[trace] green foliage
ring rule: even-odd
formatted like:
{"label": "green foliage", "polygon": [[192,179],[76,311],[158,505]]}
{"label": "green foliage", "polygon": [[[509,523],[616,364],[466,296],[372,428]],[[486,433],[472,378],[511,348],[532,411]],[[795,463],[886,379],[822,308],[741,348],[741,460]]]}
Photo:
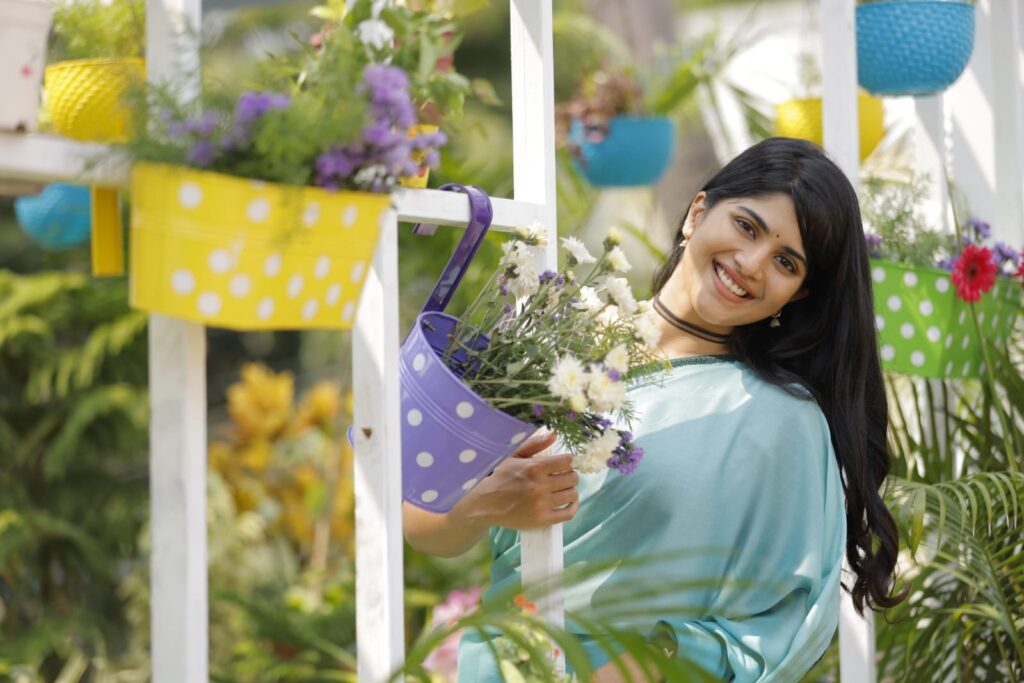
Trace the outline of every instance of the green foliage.
{"label": "green foliage", "polygon": [[928,192],[928,178],[914,174],[907,182],[894,182],[876,178],[866,179],[861,197],[861,208],[866,227],[882,239],[876,251],[878,256],[889,260],[924,267],[935,267],[938,258],[950,256],[953,245],[950,238],[928,228],[918,209]]}
{"label": "green foliage", "polygon": [[923,683],[942,680],[1017,681],[1024,679],[1024,541],[1021,534],[1021,521],[1024,516],[1024,474],[982,472],[940,484],[896,481],[891,497],[912,560],[906,578],[912,591],[907,601],[887,613],[887,625],[879,631],[880,673],[894,680]]}
{"label": "green foliage", "polygon": [[51,46],[51,61],[96,58],[109,58],[142,56],[144,50],[145,32],[145,0],[112,0],[105,2],[98,0],[62,0],[55,6],[53,18],[54,41]]}
{"label": "green foliage", "polygon": [[52,681],[64,671],[68,681],[76,680],[82,663],[120,647],[125,637],[125,613],[115,589],[123,566],[137,557],[136,537],[146,514],[145,450],[147,434],[145,315],[128,311],[125,281],[96,281],[74,273],[42,273],[28,277],[0,270],[0,506],[0,595],[3,601],[0,646],[0,671],[27,671]]}

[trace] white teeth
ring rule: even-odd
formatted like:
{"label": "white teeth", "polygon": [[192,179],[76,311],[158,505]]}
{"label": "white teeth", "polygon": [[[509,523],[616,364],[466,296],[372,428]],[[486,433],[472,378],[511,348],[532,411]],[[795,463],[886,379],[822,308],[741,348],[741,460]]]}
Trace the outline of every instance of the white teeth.
{"label": "white teeth", "polygon": [[716,266],[715,270],[720,279],[729,290],[738,296],[743,297],[747,295],[747,292],[736,284],[721,267]]}

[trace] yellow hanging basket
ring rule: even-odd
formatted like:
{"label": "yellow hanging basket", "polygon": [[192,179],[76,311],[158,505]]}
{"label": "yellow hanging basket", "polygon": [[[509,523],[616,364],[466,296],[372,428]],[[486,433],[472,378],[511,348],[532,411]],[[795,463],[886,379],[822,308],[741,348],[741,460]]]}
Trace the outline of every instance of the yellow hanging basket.
{"label": "yellow hanging basket", "polygon": [[352,328],[359,295],[377,242],[380,221],[390,206],[389,195],[354,192],[332,192],[316,188],[273,184],[181,167],[142,163],[133,167],[132,181],[130,297],[133,307],[211,325],[243,330],[273,329]]}
{"label": "yellow hanging basket", "polygon": [[[400,184],[405,187],[412,188],[426,188],[428,183],[430,170],[428,166],[420,165],[418,175],[411,177],[401,177]],[[428,124],[419,124],[408,129],[408,137],[412,138],[418,135],[437,133],[439,130],[439,126]],[[411,158],[416,164],[422,164],[426,153],[421,150],[412,153]]]}
{"label": "yellow hanging basket", "polygon": [[46,104],[55,131],[62,136],[79,140],[97,142],[123,142],[131,136],[131,114],[121,99],[131,83],[144,81],[146,76],[144,59],[136,58],[114,59],[94,59],[59,62],[46,67],[44,76],[46,93]]}
{"label": "yellow hanging basket", "polygon": [[[819,145],[823,144],[822,103],[821,97],[791,100],[777,105],[774,126],[775,135],[809,140]],[[882,100],[865,93],[858,93],[858,102],[860,153],[861,162],[869,156],[884,136],[884,113]]]}

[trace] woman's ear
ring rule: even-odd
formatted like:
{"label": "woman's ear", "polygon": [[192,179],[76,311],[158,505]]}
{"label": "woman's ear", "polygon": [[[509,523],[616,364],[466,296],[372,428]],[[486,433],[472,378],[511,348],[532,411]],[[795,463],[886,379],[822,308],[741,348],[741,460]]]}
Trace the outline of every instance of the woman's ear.
{"label": "woman's ear", "polygon": [[787,303],[791,303],[799,301],[805,298],[809,295],[809,290],[805,288],[801,288],[791,297]]}
{"label": "woman's ear", "polygon": [[689,239],[692,237],[693,231],[701,219],[706,209],[706,192],[700,191],[693,199],[689,208],[682,230],[682,234],[684,238]]}

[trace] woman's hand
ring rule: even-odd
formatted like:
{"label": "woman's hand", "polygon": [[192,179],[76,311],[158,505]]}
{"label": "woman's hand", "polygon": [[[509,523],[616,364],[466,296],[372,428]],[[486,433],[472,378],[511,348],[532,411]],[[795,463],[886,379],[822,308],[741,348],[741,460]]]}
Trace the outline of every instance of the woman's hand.
{"label": "woman's hand", "polygon": [[483,537],[491,526],[525,529],[551,525],[571,519],[579,508],[579,501],[576,486],[580,478],[571,468],[572,455],[533,457],[551,445],[556,438],[552,432],[532,435],[513,455],[502,462],[447,513],[434,513],[403,502],[403,523],[406,540],[415,548],[426,553],[452,558],[467,551]]}
{"label": "woman's hand", "polygon": [[653,677],[646,672],[630,654],[624,654],[618,657],[618,661],[625,666],[628,674],[624,675],[614,660],[608,662],[597,669],[591,679],[591,683],[649,683],[661,681],[661,677],[657,675]]}
{"label": "woman's hand", "polygon": [[576,487],[580,478],[572,468],[572,454],[533,457],[554,443],[555,433],[547,432],[533,435],[510,457],[503,461],[453,508],[452,513],[465,518],[471,525],[498,526],[520,530],[552,525],[572,519],[579,507],[579,496]]}

